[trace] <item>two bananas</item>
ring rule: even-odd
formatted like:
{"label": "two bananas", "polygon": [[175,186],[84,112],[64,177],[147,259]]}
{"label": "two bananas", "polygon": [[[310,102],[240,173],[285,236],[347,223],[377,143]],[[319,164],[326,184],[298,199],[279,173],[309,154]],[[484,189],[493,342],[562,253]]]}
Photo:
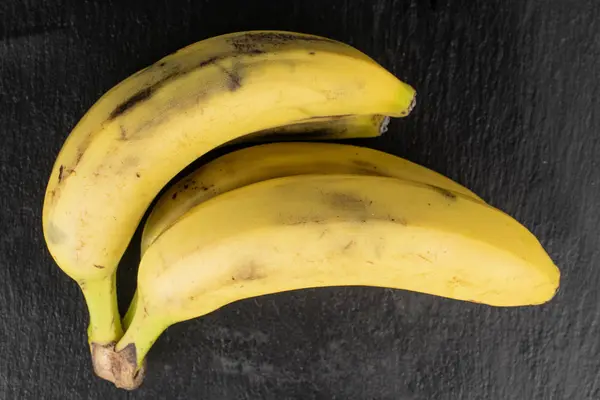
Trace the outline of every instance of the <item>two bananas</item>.
{"label": "two bananas", "polygon": [[[559,271],[535,237],[519,223],[452,180],[406,160],[371,149],[332,143],[299,143],[285,140],[297,138],[335,139],[378,136],[386,129],[388,118],[408,116],[415,103],[415,91],[358,50],[331,39],[299,33],[276,31],[249,31],[207,39],[180,50],[118,84],[93,105],[70,134],[56,160],[44,199],[43,228],[49,251],[60,268],[80,285],[90,314],[88,335],[95,374],[129,390],[138,387],[144,377],[145,357],[157,337],[172,324],[206,314],[239,299],[302,288],[349,285],[363,285],[403,289],[496,306],[536,305],[551,300],[559,285]],[[173,185],[159,200],[144,228],[137,292],[122,322],[116,300],[116,268],[144,213],[161,189],[186,166],[215,147],[238,141],[255,141],[279,133],[280,143],[258,145],[217,158]]]}

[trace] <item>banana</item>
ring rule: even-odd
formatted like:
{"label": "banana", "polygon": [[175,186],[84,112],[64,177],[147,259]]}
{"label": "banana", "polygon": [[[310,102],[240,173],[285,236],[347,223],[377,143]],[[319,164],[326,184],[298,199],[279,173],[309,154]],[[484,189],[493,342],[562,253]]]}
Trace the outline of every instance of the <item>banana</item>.
{"label": "banana", "polygon": [[432,185],[386,177],[334,174],[330,175],[305,175],[277,178],[256,183],[222,194],[192,208],[145,250],[138,272],[138,296],[131,324],[118,344],[110,362],[116,386],[132,389],[141,384],[143,360],[158,336],[170,325],[206,314],[237,300],[295,289],[331,286],[358,285],[403,289],[494,306],[518,306],[539,304],[550,300],[558,289],[559,271],[533,234],[505,213],[469,196]]}
{"label": "banana", "polygon": [[[363,147],[329,143],[272,143],[243,149],[224,155],[201,167],[176,183],[159,198],[145,224],[141,244],[142,255],[151,244],[178,219],[194,206],[220,194],[257,182],[279,177],[308,174],[347,174],[388,176],[427,184],[461,193],[482,202],[484,201],[468,189],[446,177],[429,169],[401,158],[379,151]],[[125,329],[129,326],[137,299],[137,292],[122,322]]]}
{"label": "banana", "polygon": [[103,350],[113,345],[123,334],[116,304],[115,273],[118,263],[147,207],[166,183],[189,163],[212,149],[248,134],[286,125],[302,123],[349,115],[381,115],[400,117],[407,115],[415,104],[415,92],[410,86],[400,81],[366,55],[347,45],[326,38],[298,33],[274,31],[252,31],[225,35],[205,40],[187,47],[136,73],[110,90],[91,107],[67,138],[58,156],[49,179],[43,206],[43,231],[48,248],[57,265],[80,285],[90,314],[88,336],[92,353],[103,359]]}

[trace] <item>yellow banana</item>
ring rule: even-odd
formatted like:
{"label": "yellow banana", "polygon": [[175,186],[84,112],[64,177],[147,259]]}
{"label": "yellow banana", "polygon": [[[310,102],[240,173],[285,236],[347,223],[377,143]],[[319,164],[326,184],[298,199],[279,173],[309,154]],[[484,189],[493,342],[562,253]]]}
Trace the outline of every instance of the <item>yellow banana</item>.
{"label": "yellow banana", "polygon": [[515,306],[539,304],[552,299],[559,285],[559,271],[533,234],[505,213],[471,197],[439,187],[387,177],[350,175],[302,175],[262,181],[222,194],[192,208],[145,250],[138,273],[138,298],[132,321],[108,363],[111,367],[112,379],[119,387],[134,388],[141,383],[143,375],[140,368],[147,353],[158,336],[170,325],[203,315],[240,299],[303,288],[330,286],[361,285],[403,289],[496,306]]}
{"label": "yellow banana", "polygon": [[110,90],[87,112],[68,137],[56,160],[46,191],[43,214],[43,230],[49,250],[57,264],[80,285],[90,312],[88,335],[92,351],[112,344],[123,334],[116,304],[115,271],[119,261],[148,205],[165,184],[189,163],[212,149],[247,134],[290,124],[317,121],[327,117],[351,115],[385,115],[399,117],[407,115],[414,105],[415,91],[358,50],[330,39],[298,33],[271,31],[255,31],[230,34],[202,41],[178,51],[130,77]]}
{"label": "yellow banana", "polygon": [[[388,176],[428,184],[461,193],[483,202],[478,196],[465,187],[434,171],[396,156],[364,147],[329,143],[273,143],[248,148],[227,154],[201,167],[176,183],[162,195],[153,209],[144,227],[141,246],[142,255],[151,244],[179,218],[194,206],[220,194],[260,181],[280,177],[308,174],[347,174]],[[137,292],[129,309],[123,320],[125,330],[130,323],[137,299]]]}

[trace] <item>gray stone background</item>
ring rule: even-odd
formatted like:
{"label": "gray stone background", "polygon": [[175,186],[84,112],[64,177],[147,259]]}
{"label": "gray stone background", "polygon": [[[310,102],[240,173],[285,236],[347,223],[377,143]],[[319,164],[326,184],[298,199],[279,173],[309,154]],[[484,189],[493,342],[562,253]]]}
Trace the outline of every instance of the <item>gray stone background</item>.
{"label": "gray stone background", "polygon": [[[600,247],[600,3],[596,0],[321,0],[285,1],[267,0],[129,1],[107,0],[1,0],[0,7],[0,187],[0,395],[2,399],[360,399],[428,400],[481,399],[499,400],[600,399],[600,326],[599,321]],[[533,308],[499,309],[414,293],[374,288],[328,288],[285,293],[237,302],[204,317],[173,326],[157,342],[149,355],[149,370],[143,388],[128,394],[92,376],[86,344],[87,315],[79,288],[56,267],[46,249],[41,230],[41,204],[53,160],[72,127],[100,95],[127,76],[187,44],[222,33],[251,29],[284,29],[314,33],[345,41],[367,53],[419,91],[419,105],[409,118],[394,121],[385,137],[352,142],[397,154],[434,169],[462,183],[530,228],[538,237],[562,271],[562,289],[550,304]],[[134,288],[139,234],[122,262],[119,275],[121,308],[125,309]],[[216,151],[198,161],[196,165],[217,155]]]}

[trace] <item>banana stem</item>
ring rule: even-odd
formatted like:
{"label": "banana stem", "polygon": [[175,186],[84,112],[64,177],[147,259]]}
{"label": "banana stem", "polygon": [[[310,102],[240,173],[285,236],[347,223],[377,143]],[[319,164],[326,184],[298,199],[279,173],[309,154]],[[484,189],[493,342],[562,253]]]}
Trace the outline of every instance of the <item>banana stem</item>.
{"label": "banana stem", "polygon": [[118,308],[116,288],[116,274],[114,274],[98,280],[90,280],[79,283],[88,307],[90,322],[88,328],[88,338],[90,345],[94,344],[104,345],[117,342],[122,337],[123,333]]}
{"label": "banana stem", "polygon": [[131,390],[136,389],[142,383],[145,373],[145,357],[158,336],[170,325],[165,318],[153,317],[148,313],[142,297],[136,292],[127,315],[127,330],[119,342],[103,346],[92,345],[92,353],[94,370],[98,376],[112,382],[118,387]]}
{"label": "banana stem", "polygon": [[140,386],[145,376],[145,357],[158,336],[170,325],[165,318],[153,317],[148,313],[142,297],[137,290],[128,312],[128,327],[122,338],[115,345],[115,342],[104,346],[92,345],[92,353],[94,370],[99,377],[114,383],[117,387],[132,390]]}
{"label": "banana stem", "polygon": [[136,300],[130,308],[135,307],[133,311],[133,317],[127,330],[121,339],[117,344],[115,349],[118,352],[129,350],[135,355],[136,368],[140,368],[145,357],[156,340],[169,325],[164,319],[158,318],[148,313],[147,308],[142,297],[136,292]]}

